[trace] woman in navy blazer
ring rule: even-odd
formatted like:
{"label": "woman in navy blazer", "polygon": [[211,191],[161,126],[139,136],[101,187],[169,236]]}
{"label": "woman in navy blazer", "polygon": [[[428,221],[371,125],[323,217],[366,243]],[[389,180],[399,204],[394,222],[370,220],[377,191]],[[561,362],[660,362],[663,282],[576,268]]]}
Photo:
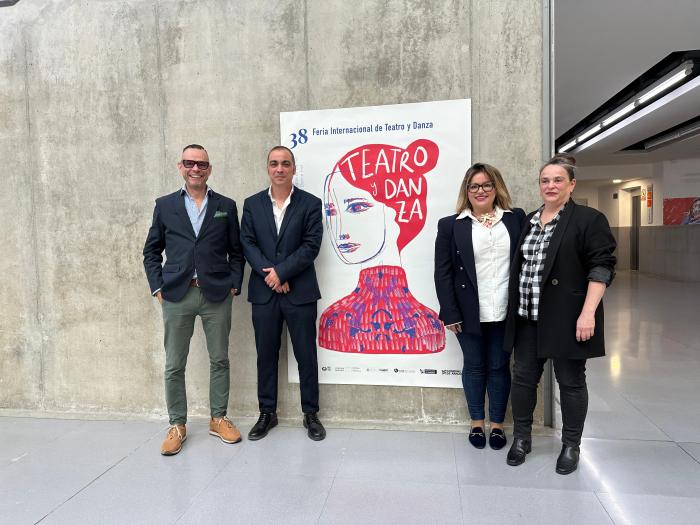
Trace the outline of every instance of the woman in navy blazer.
{"label": "woman in navy blazer", "polygon": [[525,213],[521,208],[511,209],[511,199],[499,171],[488,164],[476,163],[467,170],[460,188],[456,214],[439,220],[435,249],[435,285],[440,307],[440,318],[447,328],[455,334],[460,344],[464,358],[462,380],[471,420],[470,443],[477,448],[485,448],[485,396],[488,391],[490,428],[489,444],[492,449],[502,449],[507,442],[503,425],[510,388],[509,354],[503,351],[504,328],[507,309],[510,263],[515,253],[521,230],[525,222]]}

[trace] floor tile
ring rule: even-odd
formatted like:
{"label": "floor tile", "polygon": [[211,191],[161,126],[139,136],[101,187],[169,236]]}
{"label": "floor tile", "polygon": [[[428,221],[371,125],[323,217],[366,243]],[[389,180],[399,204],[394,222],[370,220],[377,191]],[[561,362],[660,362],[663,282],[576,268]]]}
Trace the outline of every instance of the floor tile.
{"label": "floor tile", "polygon": [[691,443],[679,443],[679,447],[680,446],[691,456],[700,464],[700,442],[693,442]]}
{"label": "floor tile", "polygon": [[613,523],[593,492],[586,492],[521,488],[461,485],[462,506],[466,524],[492,524],[503,523],[537,525],[563,524],[572,525],[609,525]]}
{"label": "floor tile", "polygon": [[452,434],[440,433],[369,430],[355,433],[348,443],[344,460],[339,469],[337,476],[341,478],[355,479],[384,480],[394,482],[402,481],[457,484],[457,474],[453,449]]}
{"label": "floor tile", "polygon": [[[160,425],[146,422],[106,421],[89,421],[77,426],[43,447],[36,446],[25,456],[0,471],[0,516],[9,523],[34,523],[70,498],[87,485],[123,459],[153,436]],[[47,433],[52,428],[50,419],[45,426]]]}
{"label": "floor tile", "polygon": [[246,481],[241,481],[239,477],[230,475],[232,471],[228,467],[215,478],[211,484],[200,494],[182,517],[177,521],[177,525],[211,523],[219,523],[304,525],[317,522],[333,482],[331,478],[295,476],[289,477],[284,476]]}
{"label": "floor tile", "polygon": [[641,411],[630,402],[614,390],[608,389],[604,393],[594,385],[589,384],[589,407],[584,430],[584,438],[628,439],[651,440],[669,440],[668,436]]}
{"label": "floor tile", "polygon": [[700,525],[700,498],[691,498],[664,496],[609,494],[597,494],[601,502],[616,525],[652,525],[667,524]]}
{"label": "floor tile", "polygon": [[250,441],[244,438],[242,445],[244,453],[234,459],[230,467],[243,479],[268,479],[277,477],[282,473],[286,476],[334,477],[343,459],[352,431],[345,429],[327,429],[327,437],[322,441],[311,441],[304,428],[277,426],[264,438],[257,441]]}
{"label": "floor tile", "polygon": [[181,453],[168,457],[160,455],[159,450],[164,433],[158,434],[49,515],[42,523],[55,524],[98,523],[122,523],[137,524],[174,523],[218,473],[222,471],[241,450],[240,444],[225,444],[208,434],[208,429],[205,422],[201,425],[188,425],[188,436]]}
{"label": "floor tile", "polygon": [[675,443],[663,442],[648,442],[628,440],[624,441],[590,439],[583,442],[580,463],[580,468],[584,468],[592,472],[597,480],[597,492],[614,493],[630,493],[654,495],[697,496],[700,492],[700,465]]}
{"label": "floor tile", "polygon": [[460,505],[459,488],[455,486],[397,479],[390,483],[383,481],[352,479],[336,479],[334,483],[318,524],[337,525],[370,525],[374,524],[385,525],[439,524],[444,525],[463,523]]}

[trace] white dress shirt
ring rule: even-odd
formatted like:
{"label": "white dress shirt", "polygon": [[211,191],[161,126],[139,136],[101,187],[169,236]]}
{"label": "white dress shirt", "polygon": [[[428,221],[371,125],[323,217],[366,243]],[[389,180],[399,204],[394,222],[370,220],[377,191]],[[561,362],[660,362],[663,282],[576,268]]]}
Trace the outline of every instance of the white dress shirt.
{"label": "white dress shirt", "polygon": [[291,200],[291,196],[294,191],[294,186],[292,186],[291,192],[285,200],[281,208],[278,207],[276,201],[272,195],[271,186],[268,190],[268,194],[272,202],[273,212],[277,231],[278,235],[287,209]]}
{"label": "white dress shirt", "polygon": [[510,236],[506,227],[501,220],[504,213],[510,213],[510,210],[503,210],[495,206],[496,221],[491,228],[485,226],[467,209],[458,216],[456,220],[471,219],[472,225],[472,242],[476,271],[479,305],[480,322],[495,322],[505,320],[508,300],[508,287],[510,267]]}

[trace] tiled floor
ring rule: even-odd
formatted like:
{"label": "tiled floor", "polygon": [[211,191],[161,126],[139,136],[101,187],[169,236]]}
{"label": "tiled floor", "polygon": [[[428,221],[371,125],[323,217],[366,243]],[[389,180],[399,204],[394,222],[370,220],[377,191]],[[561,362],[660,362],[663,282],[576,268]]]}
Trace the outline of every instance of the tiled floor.
{"label": "tiled floor", "polygon": [[504,464],[506,451],[474,450],[462,434],[331,429],[325,442],[309,441],[302,428],[277,427],[262,441],[225,445],[207,434],[206,421],[192,421],[183,453],[166,459],[157,453],[165,428],[164,424],[139,421],[91,421],[0,417],[0,524],[59,524],[159,523],[313,524],[537,523],[548,524],[700,524],[700,340],[697,335],[699,286],[622,273],[606,295],[608,357],[588,362],[590,405],[579,471],[566,477],[553,473],[559,446],[557,437],[538,437],[525,464],[515,469]]}

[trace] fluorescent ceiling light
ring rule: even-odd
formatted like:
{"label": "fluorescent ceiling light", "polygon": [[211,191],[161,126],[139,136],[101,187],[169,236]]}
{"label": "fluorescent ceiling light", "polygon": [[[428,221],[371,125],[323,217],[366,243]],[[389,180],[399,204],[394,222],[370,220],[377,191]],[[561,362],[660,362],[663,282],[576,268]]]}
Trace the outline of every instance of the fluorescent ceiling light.
{"label": "fluorescent ceiling light", "polygon": [[680,141],[700,134],[700,123],[696,123],[666,134],[655,139],[644,142],[644,150],[650,150],[655,149],[661,146]]}
{"label": "fluorescent ceiling light", "polygon": [[582,142],[579,136],[579,143],[572,153],[578,153],[588,148],[603,139],[613,134],[634,122],[657,110],[667,104],[688,92],[696,88],[700,87],[700,76],[698,76],[676,88],[648,105],[644,106],[641,110],[634,112],[604,131],[585,142]]}
{"label": "fluorescent ceiling light", "polygon": [[689,67],[686,67],[680,71],[658,85],[637,99],[640,105],[642,104],[674,85],[683,80],[693,69]]}
{"label": "fluorescent ceiling light", "polygon": [[633,101],[602,121],[602,126],[607,126],[614,122],[618,120],[625,115],[631,112],[636,106],[636,101]]}
{"label": "fluorescent ceiling light", "polygon": [[563,153],[567,151],[576,145],[577,141],[578,140],[574,139],[560,148],[558,151],[560,152],[558,153]]}
{"label": "fluorescent ceiling light", "polygon": [[601,124],[598,124],[591,128],[587,131],[578,136],[577,140],[580,142],[590,137],[596,133],[601,129]]}
{"label": "fluorescent ceiling light", "polygon": [[621,183],[622,181],[622,179],[613,179],[612,182],[616,184]]}

